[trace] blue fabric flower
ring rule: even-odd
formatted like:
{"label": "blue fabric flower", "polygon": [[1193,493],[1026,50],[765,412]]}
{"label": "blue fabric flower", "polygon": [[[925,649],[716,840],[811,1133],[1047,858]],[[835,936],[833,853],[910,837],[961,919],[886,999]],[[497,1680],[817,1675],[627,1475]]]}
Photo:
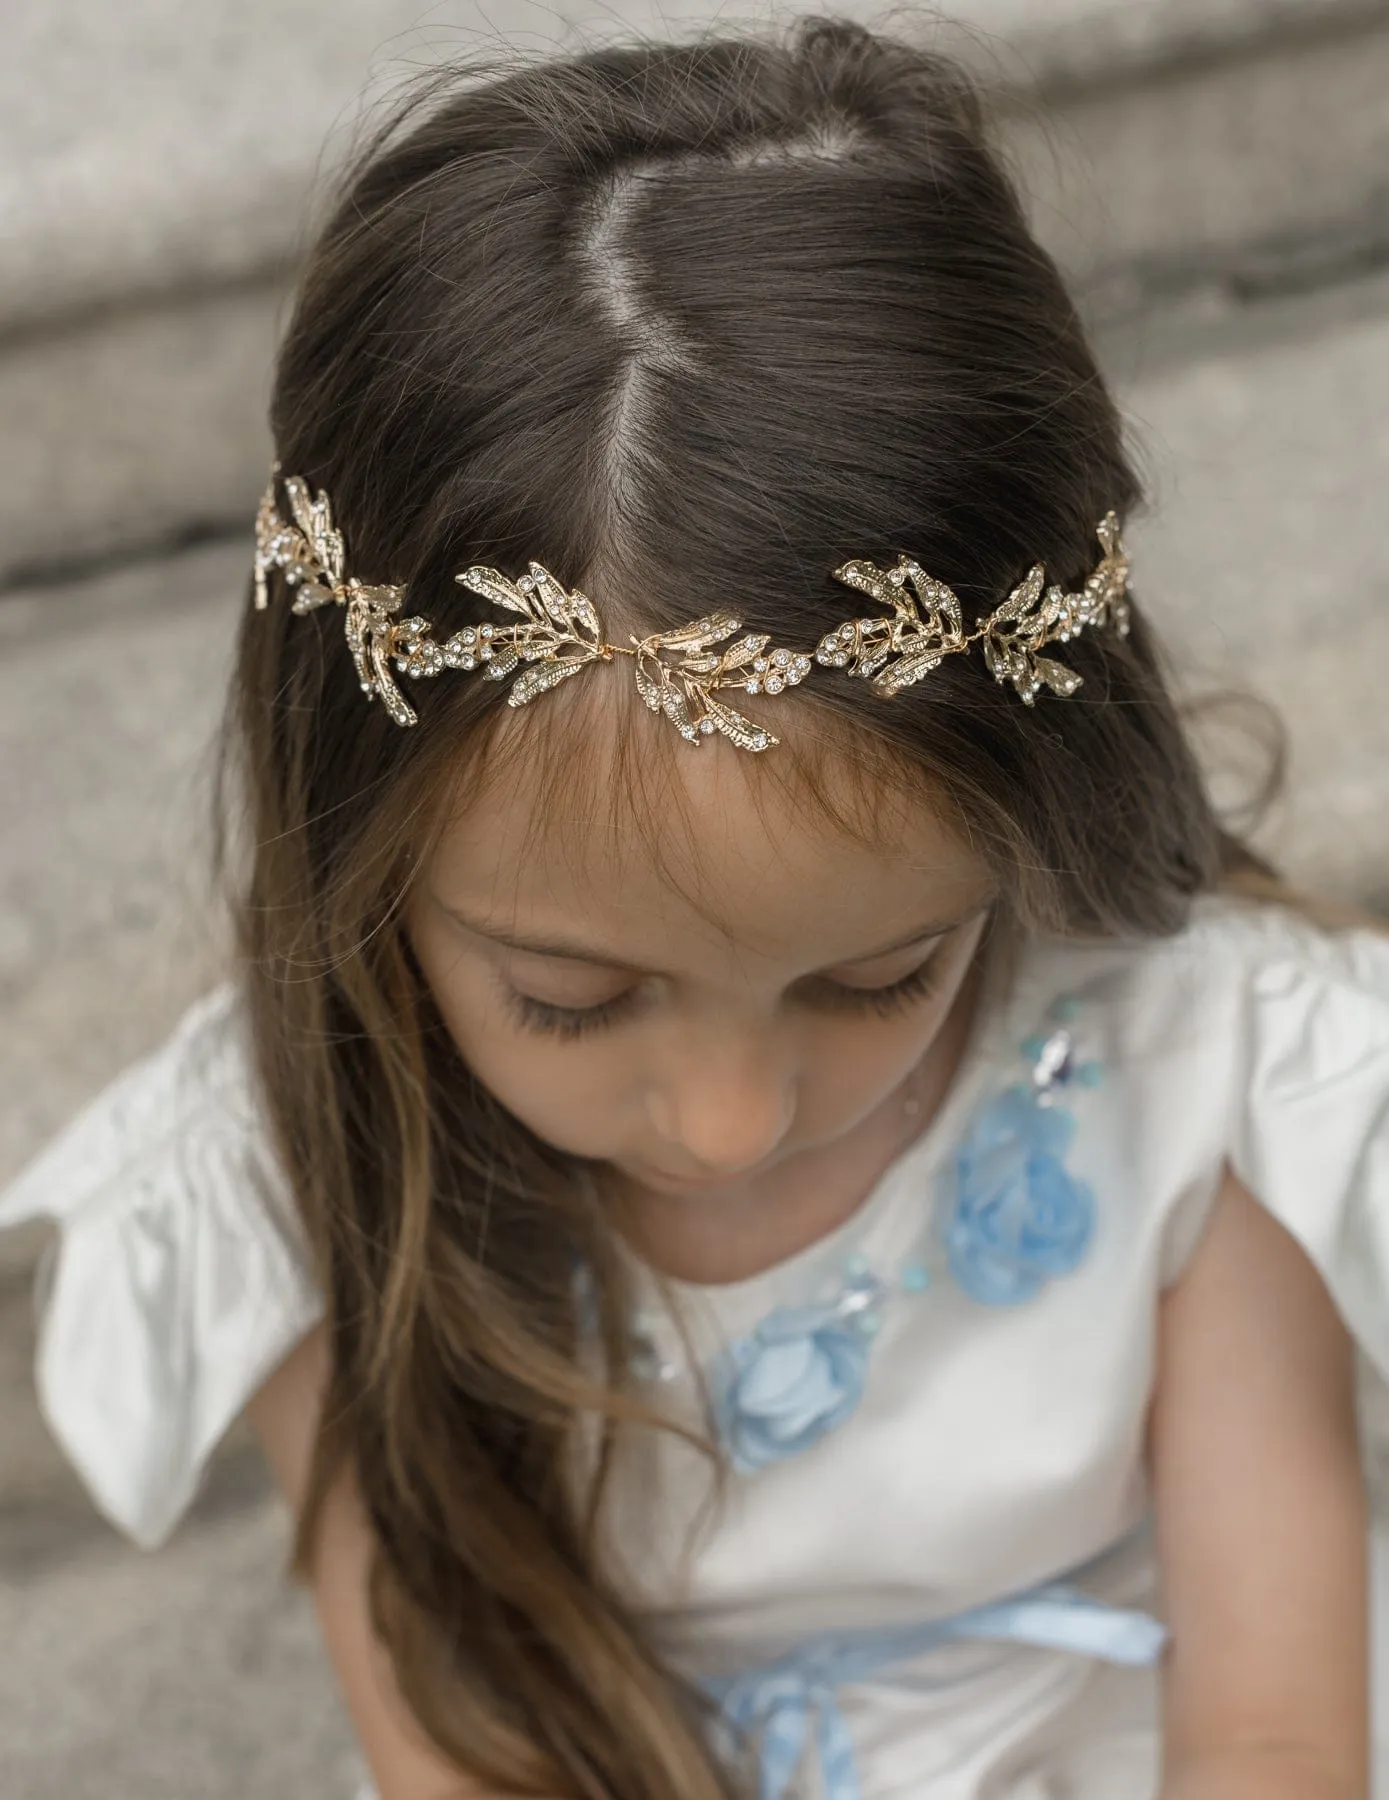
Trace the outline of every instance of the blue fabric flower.
{"label": "blue fabric flower", "polygon": [[979,1303],[995,1306],[1019,1305],[1035,1297],[1050,1279],[1070,1273],[1081,1264],[1094,1234],[1095,1204],[1092,1190],[1068,1171],[1063,1160],[1076,1130],[1074,1118],[1061,1108],[1041,1105],[1030,1090],[1014,1086],[985,1106],[956,1157],[956,1197],[943,1233],[951,1271],[961,1288]]}
{"label": "blue fabric flower", "polygon": [[714,1375],[713,1393],[715,1422],[734,1468],[747,1473],[808,1449],[845,1420],[860,1404],[867,1372],[869,1343],[841,1305],[805,1308],[776,1310],[760,1323],[753,1333],[729,1347]]}

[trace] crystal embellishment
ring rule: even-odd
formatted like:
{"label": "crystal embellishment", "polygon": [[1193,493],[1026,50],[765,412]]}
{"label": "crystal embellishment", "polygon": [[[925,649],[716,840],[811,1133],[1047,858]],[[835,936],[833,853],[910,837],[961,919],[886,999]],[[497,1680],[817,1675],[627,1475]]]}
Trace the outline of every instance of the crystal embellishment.
{"label": "crystal embellishment", "polygon": [[1047,587],[1044,566],[1036,563],[1003,604],[966,633],[960,600],[948,586],[932,578],[907,555],[888,571],[864,559],[847,562],[834,572],[837,580],[866,594],[887,612],[846,622],[823,636],[815,654],[818,663],[870,681],[884,694],[893,694],[922,680],[948,658],[981,643],[986,666],[997,682],[1009,682],[1028,707],[1044,687],[1065,698],[1074,694],[1083,683],[1073,670],[1040,652],[1053,642],[1070,642],[1083,628],[1108,626],[1123,637],[1131,626],[1127,594],[1128,560],[1122,544],[1117,514],[1110,512],[1096,529],[1104,555],[1079,593],[1068,593],[1056,583]]}
{"label": "crystal embellishment", "polygon": [[328,497],[321,492],[315,497],[299,477],[285,478],[293,523],[286,523],[277,512],[273,483],[262,498],[257,516],[253,581],[255,609],[264,610],[268,604],[268,578],[278,570],[294,594],[290,609],[297,616],[331,603],[344,607],[345,639],[366,698],[380,697],[393,721],[402,727],[416,724],[416,715],[399,691],[389,669],[397,628],[394,617],[403,605],[405,590],[399,586],[365,584],[346,577],[343,535],[334,527]]}
{"label": "crystal embellishment", "polygon": [[[957,1284],[976,1301],[989,1306],[1015,1306],[1035,1298],[1050,1281],[1073,1272],[1083,1262],[1093,1238],[1097,1207],[1090,1187],[1071,1173],[1065,1161],[1078,1125],[1061,1100],[1071,1086],[1095,1087],[1103,1076],[1099,1063],[1078,1060],[1069,1022],[1023,1040],[1021,1048],[1030,1078],[1006,1089],[983,1108],[956,1154],[953,1170],[954,1199],[942,1233],[951,1273]],[[1052,1007],[1053,1019],[1073,1020],[1078,1010],[1069,996]]]}
{"label": "crystal embellishment", "polygon": [[663,633],[609,643],[592,602],[534,562],[516,580],[480,564],[455,577],[457,583],[521,620],[469,626],[440,641],[427,617],[398,618],[407,597],[403,585],[367,585],[345,574],[345,546],[326,495],[294,475],[283,479],[292,518],[281,517],[275,492],[278,464],[257,512],[253,575],[255,608],[268,607],[270,577],[278,572],[294,594],[291,610],[298,615],[330,603],[345,608],[345,637],[364,694],[380,699],[395,724],[411,727],[419,721],[395,678],[431,679],[447,671],[476,672],[498,683],[514,676],[506,701],[518,708],[596,663],[632,657],[639,691],[649,710],[666,718],[692,746],[719,734],[741,749],[760,753],[780,741],[720,696],[731,690],[774,698],[799,685],[818,664],[866,679],[889,696],[917,683],[947,658],[981,643],[986,664],[998,682],[1008,681],[1029,707],[1044,686],[1064,697],[1082,685],[1078,674],[1040,652],[1053,641],[1067,642],[1087,626],[1108,626],[1121,635],[1129,630],[1128,565],[1113,512],[1097,527],[1104,557],[1077,595],[1047,585],[1038,563],[1004,603],[968,633],[954,592],[904,555],[889,571],[863,559],[844,563],[834,576],[888,608],[882,615],[845,621],[824,634],[814,656],[784,646],[769,650],[770,634],[744,631],[740,615],[722,610]]}
{"label": "crystal embellishment", "polygon": [[1078,1059],[1072,1026],[1081,1008],[1065,995],[1051,1006],[1052,1028],[1022,1041],[1028,1080],[1014,1083],[984,1105],[953,1159],[950,1205],[939,1224],[931,1224],[903,1262],[894,1283],[879,1276],[861,1251],[846,1257],[833,1290],[816,1305],[777,1308],[727,1349],[711,1371],[715,1426],[736,1470],[748,1473],[811,1448],[856,1411],[866,1387],[871,1345],[882,1329],[895,1293],[913,1299],[934,1292],[936,1272],[946,1272],[970,1299],[990,1307],[1022,1305],[1082,1264],[1093,1240],[1097,1211],[1092,1191],[1065,1165],[1078,1125],[1062,1101],[1072,1088],[1094,1088],[1103,1076],[1100,1063]]}

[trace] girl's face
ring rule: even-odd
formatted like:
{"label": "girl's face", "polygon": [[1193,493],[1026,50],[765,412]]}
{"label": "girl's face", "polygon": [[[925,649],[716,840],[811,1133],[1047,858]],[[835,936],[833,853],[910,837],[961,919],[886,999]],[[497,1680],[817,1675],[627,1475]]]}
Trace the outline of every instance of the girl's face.
{"label": "girl's face", "polygon": [[863,846],[760,783],[758,760],[714,742],[674,756],[678,788],[657,857],[647,832],[594,822],[593,830],[556,829],[522,791],[475,793],[449,825],[417,884],[408,913],[412,945],[460,1052],[487,1089],[539,1137],[563,1151],[608,1165],[648,1195],[732,1196],[846,1141],[886,1106],[900,1107],[901,1091],[936,1039],[969,970],[994,893],[987,869],[924,804],[901,801],[892,854]]}

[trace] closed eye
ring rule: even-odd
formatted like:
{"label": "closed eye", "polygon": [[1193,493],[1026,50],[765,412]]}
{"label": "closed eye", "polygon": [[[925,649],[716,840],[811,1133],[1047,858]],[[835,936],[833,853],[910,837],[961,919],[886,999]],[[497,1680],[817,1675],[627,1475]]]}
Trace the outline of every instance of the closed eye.
{"label": "closed eye", "polygon": [[937,990],[939,978],[938,958],[934,953],[905,976],[884,986],[862,987],[823,978],[815,982],[807,993],[806,1003],[830,1011],[875,1012],[881,1016],[890,1016],[932,995]]}
{"label": "closed eye", "polygon": [[[932,995],[938,987],[938,959],[934,953],[915,969],[892,983],[874,987],[855,986],[828,978],[816,978],[802,986],[801,1003],[817,1011],[871,1013],[887,1018]],[[505,991],[508,1006],[517,1022],[525,1029],[572,1041],[625,1022],[645,1004],[642,984],[636,984],[610,999],[587,1007],[566,1007],[543,1001],[508,986]]]}
{"label": "closed eye", "polygon": [[641,1003],[641,987],[636,984],[611,999],[586,1007],[567,1007],[540,1000],[509,987],[505,990],[507,1003],[518,1024],[527,1030],[554,1036],[563,1041],[572,1041],[615,1025],[638,1009]]}

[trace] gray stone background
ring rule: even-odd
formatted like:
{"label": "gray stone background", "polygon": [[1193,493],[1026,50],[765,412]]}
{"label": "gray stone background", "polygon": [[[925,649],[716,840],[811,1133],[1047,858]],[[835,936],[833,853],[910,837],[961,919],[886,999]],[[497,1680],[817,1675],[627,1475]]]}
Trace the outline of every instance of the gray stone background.
{"label": "gray stone background", "polygon": [[[202,872],[209,749],[247,563],[249,522],[269,454],[263,419],[270,351],[325,176],[379,100],[412,71],[442,58],[645,32],[687,35],[715,13],[705,0],[557,7],[507,0],[486,7],[389,0],[7,0],[0,12],[0,725],[0,1181],[130,1057],[153,1044],[216,965],[217,928]],[[1290,734],[1290,782],[1259,838],[1297,880],[1339,897],[1389,904],[1389,538],[1381,529],[1389,466],[1389,0],[959,0],[948,23],[909,9],[842,8],[957,47],[996,89],[1007,142],[1041,232],[1073,279],[1128,411],[1155,505],[1131,535],[1143,591],[1193,699],[1234,687],[1275,705]],[[191,1520],[155,1558],[128,1549],[97,1519],[49,1443],[31,1397],[33,1231],[0,1240],[0,1792],[9,1800],[341,1800],[351,1790],[351,1749],[303,1599],[280,1581],[284,1525],[243,1436],[234,1433]],[[1204,733],[1215,778],[1234,797],[1250,773],[1238,711]]]}

